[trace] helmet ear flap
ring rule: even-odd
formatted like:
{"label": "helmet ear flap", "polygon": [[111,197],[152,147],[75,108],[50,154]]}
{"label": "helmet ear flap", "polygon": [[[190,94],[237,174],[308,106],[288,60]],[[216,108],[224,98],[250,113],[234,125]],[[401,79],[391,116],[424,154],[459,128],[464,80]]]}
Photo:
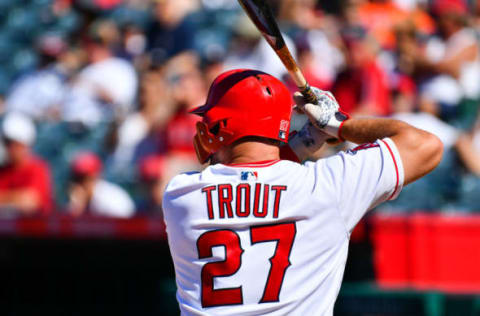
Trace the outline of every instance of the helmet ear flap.
{"label": "helmet ear flap", "polygon": [[212,154],[208,149],[203,146],[202,147],[202,143],[198,134],[194,136],[194,146],[197,157],[200,163],[203,164],[207,162],[211,156]]}
{"label": "helmet ear flap", "polygon": [[194,138],[194,145],[197,157],[202,164],[208,161],[209,157],[214,153],[213,144],[214,140],[214,136],[209,133],[207,124],[203,122],[197,122],[196,127],[197,133]]}
{"label": "helmet ear flap", "polygon": [[204,122],[197,122],[196,125],[197,133],[194,138],[194,145],[196,152],[198,158],[201,163],[207,162],[209,158],[223,146],[229,145],[234,133],[225,129],[225,122],[220,123],[219,127],[217,127],[215,131],[216,133],[215,135],[210,131],[208,125]]}

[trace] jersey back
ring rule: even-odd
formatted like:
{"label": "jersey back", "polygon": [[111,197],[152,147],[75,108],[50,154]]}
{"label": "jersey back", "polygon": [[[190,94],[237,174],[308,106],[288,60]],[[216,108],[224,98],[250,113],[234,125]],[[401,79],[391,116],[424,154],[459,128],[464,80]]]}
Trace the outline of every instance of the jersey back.
{"label": "jersey back", "polygon": [[303,165],[284,160],[242,165],[213,165],[198,173],[183,174],[176,177],[167,186],[163,204],[169,244],[176,272],[177,298],[183,315],[332,315],[335,301],[339,291],[347,258],[349,236],[354,227],[367,210],[386,200],[393,198],[399,193],[403,180],[403,171],[399,155],[393,142],[388,138],[332,157]]}

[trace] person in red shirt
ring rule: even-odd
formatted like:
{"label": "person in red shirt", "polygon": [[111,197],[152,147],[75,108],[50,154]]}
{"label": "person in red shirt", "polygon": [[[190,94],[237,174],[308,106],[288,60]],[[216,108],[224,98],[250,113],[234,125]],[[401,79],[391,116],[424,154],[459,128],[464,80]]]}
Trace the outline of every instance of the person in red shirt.
{"label": "person in red shirt", "polygon": [[4,163],[0,168],[0,213],[11,212],[23,215],[32,215],[37,214],[46,215],[50,213],[52,209],[51,179],[49,167],[44,161],[34,155],[31,151],[30,147],[33,143],[35,139],[35,128],[30,119],[23,115],[15,113],[9,113],[4,119],[1,128],[1,136],[5,149],[5,159]]}
{"label": "person in red shirt", "polygon": [[352,28],[345,31],[343,35],[346,48],[346,55],[347,67],[338,76],[333,86],[332,91],[339,103],[345,111],[354,115],[366,115],[385,116],[391,114],[391,105],[390,94],[387,75],[379,65],[376,59],[375,45],[362,28]]}
{"label": "person in red shirt", "polygon": [[143,215],[158,215],[162,216],[162,206],[163,192],[166,184],[164,177],[166,164],[165,157],[158,155],[149,155],[140,162],[138,169],[139,173],[141,193],[140,193],[136,203],[138,212]]}

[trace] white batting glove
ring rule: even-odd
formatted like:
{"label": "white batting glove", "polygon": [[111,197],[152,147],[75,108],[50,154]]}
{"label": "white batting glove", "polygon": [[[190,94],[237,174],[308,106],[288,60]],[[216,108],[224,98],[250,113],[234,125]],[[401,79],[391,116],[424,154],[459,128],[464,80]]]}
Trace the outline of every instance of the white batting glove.
{"label": "white batting glove", "polygon": [[299,109],[306,114],[310,121],[314,126],[332,137],[342,140],[339,132],[344,121],[346,121],[349,117],[346,113],[342,112],[338,103],[334,97],[330,92],[321,90],[317,88],[313,87],[312,88],[318,99],[318,104],[306,103],[305,99],[299,91],[294,94],[294,99]]}
{"label": "white batting glove", "polygon": [[331,136],[325,133],[320,129],[314,126],[311,122],[307,122],[300,131],[290,137],[288,144],[295,154],[300,162],[305,160],[309,158],[322,147],[325,143]]}

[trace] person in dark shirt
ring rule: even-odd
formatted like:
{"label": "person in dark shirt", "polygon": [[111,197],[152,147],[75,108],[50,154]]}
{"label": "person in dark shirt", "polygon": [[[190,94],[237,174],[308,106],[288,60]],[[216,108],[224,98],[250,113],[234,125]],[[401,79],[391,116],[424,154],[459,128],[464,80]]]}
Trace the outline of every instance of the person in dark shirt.
{"label": "person in dark shirt", "polygon": [[151,53],[154,59],[167,59],[181,53],[189,51],[194,48],[194,37],[195,31],[193,23],[186,18],[189,9],[181,3],[185,1],[171,0],[158,0],[154,5],[154,15],[155,21],[151,26],[147,34],[148,40],[148,49]]}
{"label": "person in dark shirt", "polygon": [[166,184],[165,181],[164,176],[166,164],[165,157],[158,155],[150,155],[141,161],[138,168],[140,181],[141,181],[141,198],[137,200],[136,207],[139,214],[146,215],[155,215],[162,216],[162,205],[163,191]]}

